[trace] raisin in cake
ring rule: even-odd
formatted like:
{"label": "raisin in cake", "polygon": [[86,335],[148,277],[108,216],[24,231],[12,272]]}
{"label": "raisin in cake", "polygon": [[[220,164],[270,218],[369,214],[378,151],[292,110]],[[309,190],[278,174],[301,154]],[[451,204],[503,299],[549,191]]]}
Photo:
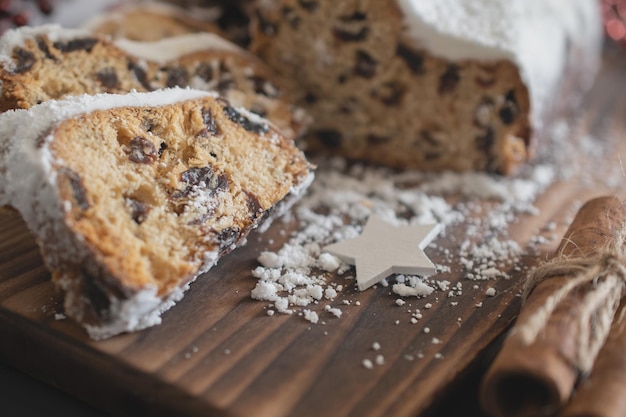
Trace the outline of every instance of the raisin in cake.
{"label": "raisin in cake", "polygon": [[277,0],[258,2],[251,49],[299,89],[298,100],[315,119],[312,147],[322,146],[349,157],[393,166],[433,170],[482,170],[508,174],[533,155],[536,139],[554,117],[556,108],[590,86],[600,60],[601,26],[597,0],[364,0]]}
{"label": "raisin in cake", "polygon": [[161,312],[172,306],[195,277],[213,266],[220,257],[244,243],[249,232],[258,227],[263,228],[292,204],[313,179],[310,167],[299,150],[269,122],[242,109],[235,108],[214,93],[185,89],[167,89],[155,92],[114,95],[77,96],[61,101],[49,101],[26,110],[6,112],[0,115],[0,205],[12,206],[20,212],[39,243],[47,266],[53,273],[53,279],[65,292],[65,313],[85,326],[92,337],[97,339],[158,324]]}
{"label": "raisin in cake", "polygon": [[241,106],[269,119],[291,137],[298,136],[308,122],[306,115],[293,105],[289,95],[274,74],[259,60],[242,49],[214,34],[206,33],[187,34],[152,42],[138,42],[122,39],[113,42],[87,31],[64,29],[54,24],[35,28],[24,28],[8,31],[0,40],[0,79],[3,87],[0,99],[0,110],[27,108],[50,99],[60,99],[69,95],[105,93],[125,93],[132,90],[147,91],[176,86],[218,91],[236,106]]}

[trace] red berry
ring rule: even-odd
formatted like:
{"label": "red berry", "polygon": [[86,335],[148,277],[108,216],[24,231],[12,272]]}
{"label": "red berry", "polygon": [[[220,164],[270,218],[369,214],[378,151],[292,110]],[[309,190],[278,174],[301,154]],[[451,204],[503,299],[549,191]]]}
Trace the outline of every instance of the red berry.
{"label": "red berry", "polygon": [[37,3],[39,9],[43,14],[48,15],[52,13],[53,9],[52,3],[50,1],[46,0],[38,0]]}
{"label": "red berry", "polygon": [[11,19],[14,25],[20,27],[20,26],[24,26],[28,24],[28,20],[27,16],[23,13],[19,13],[14,15]]}
{"label": "red berry", "polygon": [[4,12],[8,12],[11,5],[11,0],[0,0],[0,10]]}

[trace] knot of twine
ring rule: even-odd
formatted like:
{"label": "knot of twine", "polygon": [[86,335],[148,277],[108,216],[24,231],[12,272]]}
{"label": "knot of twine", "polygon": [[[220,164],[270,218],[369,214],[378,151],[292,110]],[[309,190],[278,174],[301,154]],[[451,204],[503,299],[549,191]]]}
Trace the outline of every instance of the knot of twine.
{"label": "knot of twine", "polygon": [[524,301],[538,284],[553,277],[570,277],[563,286],[550,296],[540,308],[530,316],[526,322],[515,330],[526,344],[533,343],[547,324],[552,313],[566,300],[575,300],[576,304],[575,310],[577,330],[576,347],[576,365],[583,374],[590,372],[599,351],[605,342],[622,298],[626,295],[626,255],[623,244],[626,233],[620,233],[618,237],[607,250],[593,257],[579,257],[571,258],[560,256],[534,269],[527,282],[524,293]]}

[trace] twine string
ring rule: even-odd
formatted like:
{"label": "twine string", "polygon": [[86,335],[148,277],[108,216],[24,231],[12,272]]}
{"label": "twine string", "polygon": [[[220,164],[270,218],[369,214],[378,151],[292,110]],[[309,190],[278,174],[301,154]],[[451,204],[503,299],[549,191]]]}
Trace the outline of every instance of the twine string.
{"label": "twine string", "polygon": [[536,286],[547,279],[566,276],[571,278],[545,301],[542,306],[530,316],[524,324],[515,327],[515,331],[526,345],[533,343],[548,324],[550,317],[565,300],[580,299],[576,306],[577,324],[576,355],[577,365],[582,373],[588,373],[591,369],[599,351],[605,342],[622,298],[626,296],[626,255],[623,244],[626,233],[621,233],[608,250],[593,257],[581,257],[571,258],[560,256],[536,268],[529,277],[524,293],[524,301]]}

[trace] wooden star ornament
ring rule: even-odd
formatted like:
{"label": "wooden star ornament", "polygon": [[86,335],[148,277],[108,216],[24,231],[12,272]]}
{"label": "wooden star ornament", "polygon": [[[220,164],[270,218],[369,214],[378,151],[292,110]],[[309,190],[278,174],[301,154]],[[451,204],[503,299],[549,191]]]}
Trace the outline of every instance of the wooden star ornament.
{"label": "wooden star ornament", "polygon": [[326,246],[323,250],[338,257],[343,261],[356,267],[356,275],[358,287],[362,291],[374,285],[392,274],[405,274],[425,276],[436,274],[436,269],[434,265],[425,254],[423,250],[439,232],[441,227],[437,224],[423,225],[412,225],[397,227],[386,222],[378,216],[370,216],[362,234],[358,237]]}

